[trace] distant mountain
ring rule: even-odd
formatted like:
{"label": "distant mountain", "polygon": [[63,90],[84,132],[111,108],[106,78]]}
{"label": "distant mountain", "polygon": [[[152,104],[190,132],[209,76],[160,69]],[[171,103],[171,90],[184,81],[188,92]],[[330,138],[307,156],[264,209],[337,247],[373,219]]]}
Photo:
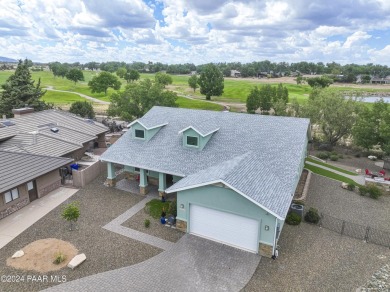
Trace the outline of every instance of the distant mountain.
{"label": "distant mountain", "polygon": [[5,57],[0,56],[0,62],[16,63],[18,62],[17,60]]}

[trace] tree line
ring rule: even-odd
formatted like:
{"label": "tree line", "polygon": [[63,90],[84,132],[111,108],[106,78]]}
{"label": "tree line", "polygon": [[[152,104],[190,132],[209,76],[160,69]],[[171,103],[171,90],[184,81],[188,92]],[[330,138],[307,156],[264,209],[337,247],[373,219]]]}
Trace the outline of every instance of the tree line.
{"label": "tree line", "polygon": [[[356,76],[360,75],[377,76],[382,78],[390,75],[390,68],[386,65],[382,65],[370,63],[362,65],[356,64],[348,64],[344,65],[334,62],[329,63],[317,62],[318,63],[302,61],[294,63],[282,62],[272,62],[268,60],[258,61],[249,63],[233,62],[227,62],[213,63],[222,72],[225,77],[230,77],[231,70],[235,70],[239,71],[242,77],[258,77],[260,73],[270,77],[281,76],[289,76],[299,74],[310,74],[323,75],[325,74],[337,76],[339,82],[352,82],[356,80]],[[106,71],[114,74],[120,68],[124,68],[128,71],[133,70],[143,73],[155,73],[163,71],[169,74],[190,74],[196,70],[199,74],[206,68],[207,64],[196,65],[192,63],[176,64],[164,64],[160,62],[135,62],[129,63],[123,62],[112,61],[108,62],[90,62],[83,64],[78,62],[74,63],[62,63],[57,62],[49,63],[50,70],[54,66],[60,64],[68,68],[74,68]]]}

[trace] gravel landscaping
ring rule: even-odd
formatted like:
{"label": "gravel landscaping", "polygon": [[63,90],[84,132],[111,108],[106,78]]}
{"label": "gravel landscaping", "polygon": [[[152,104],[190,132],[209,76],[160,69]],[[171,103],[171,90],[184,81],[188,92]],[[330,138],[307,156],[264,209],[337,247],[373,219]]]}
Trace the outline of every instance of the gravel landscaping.
{"label": "gravel landscaping", "polygon": [[274,292],[281,291],[354,291],[359,287],[364,285],[371,276],[382,267],[390,262],[390,250],[385,247],[365,243],[359,240],[348,237],[317,226],[304,223],[298,226],[284,225],[278,245],[280,246],[278,259],[274,260],[262,257],[260,263],[251,279],[242,291],[270,291]]}
{"label": "gravel landscaping", "polygon": [[[147,234],[152,235],[165,240],[172,242],[177,242],[184,234],[184,233],[174,228],[168,227],[161,224],[159,219],[156,219],[146,213],[145,208],[139,212],[121,225],[128,227]],[[144,223],[146,219],[150,219],[150,227],[146,228]]]}
{"label": "gravel landscaping", "polygon": [[390,205],[390,196],[384,195],[376,200],[365,196],[361,196],[356,192],[349,191],[341,188],[341,182],[336,181],[313,173],[312,176],[306,203],[306,210],[309,206],[317,208],[321,214],[321,212],[337,218],[341,219],[364,226],[368,226],[386,231],[390,231],[389,223]]}
{"label": "gravel landscaping", "polygon": [[[57,281],[51,282],[49,277],[53,276],[66,277],[66,282],[90,275],[135,264],[146,260],[160,253],[161,249],[128,238],[101,228],[143,199],[145,197],[103,186],[105,177],[101,176],[83,189],[77,192],[71,199],[53,210],[1,249],[0,258],[0,275],[25,276],[24,281],[17,283],[1,282],[0,291],[36,291],[61,283]],[[6,266],[6,259],[15,252],[33,241],[46,238],[55,238],[70,242],[82,253],[86,254],[87,260],[75,270],[65,268],[58,271],[41,274],[36,272],[19,270]],[[79,201],[81,214],[78,223],[79,230],[69,231],[69,224],[60,217],[63,205],[75,200]],[[26,280],[28,275],[33,276],[48,276],[48,281],[31,282]]]}

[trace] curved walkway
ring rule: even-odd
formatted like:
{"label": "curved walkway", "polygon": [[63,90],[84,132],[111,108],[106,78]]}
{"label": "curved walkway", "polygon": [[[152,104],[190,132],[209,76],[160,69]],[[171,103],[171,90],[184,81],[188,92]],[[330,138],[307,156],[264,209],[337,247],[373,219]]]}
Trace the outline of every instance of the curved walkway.
{"label": "curved walkway", "polygon": [[357,176],[347,174],[342,172],[340,172],[334,169],[326,167],[322,165],[318,164],[308,161],[305,163],[316,167],[321,168],[326,170],[340,175],[348,178],[355,181],[357,184],[364,185],[365,183],[365,177],[361,175],[355,175]]}
{"label": "curved walkway", "polygon": [[111,103],[109,102],[97,99],[87,95],[72,91],[58,90],[54,89],[50,86],[43,89],[45,89],[46,90],[58,92],[70,93],[74,94],[79,95],[79,96],[96,103],[107,105],[108,105]]}

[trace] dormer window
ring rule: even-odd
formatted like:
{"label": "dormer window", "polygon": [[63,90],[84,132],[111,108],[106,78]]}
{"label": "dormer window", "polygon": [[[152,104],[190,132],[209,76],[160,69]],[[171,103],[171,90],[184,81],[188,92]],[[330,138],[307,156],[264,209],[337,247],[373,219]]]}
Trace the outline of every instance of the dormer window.
{"label": "dormer window", "polygon": [[135,129],[135,137],[137,138],[144,139],[145,137],[145,131],[143,130]]}
{"label": "dormer window", "polygon": [[198,137],[192,136],[187,136],[186,144],[189,146],[199,147],[198,146]]}

